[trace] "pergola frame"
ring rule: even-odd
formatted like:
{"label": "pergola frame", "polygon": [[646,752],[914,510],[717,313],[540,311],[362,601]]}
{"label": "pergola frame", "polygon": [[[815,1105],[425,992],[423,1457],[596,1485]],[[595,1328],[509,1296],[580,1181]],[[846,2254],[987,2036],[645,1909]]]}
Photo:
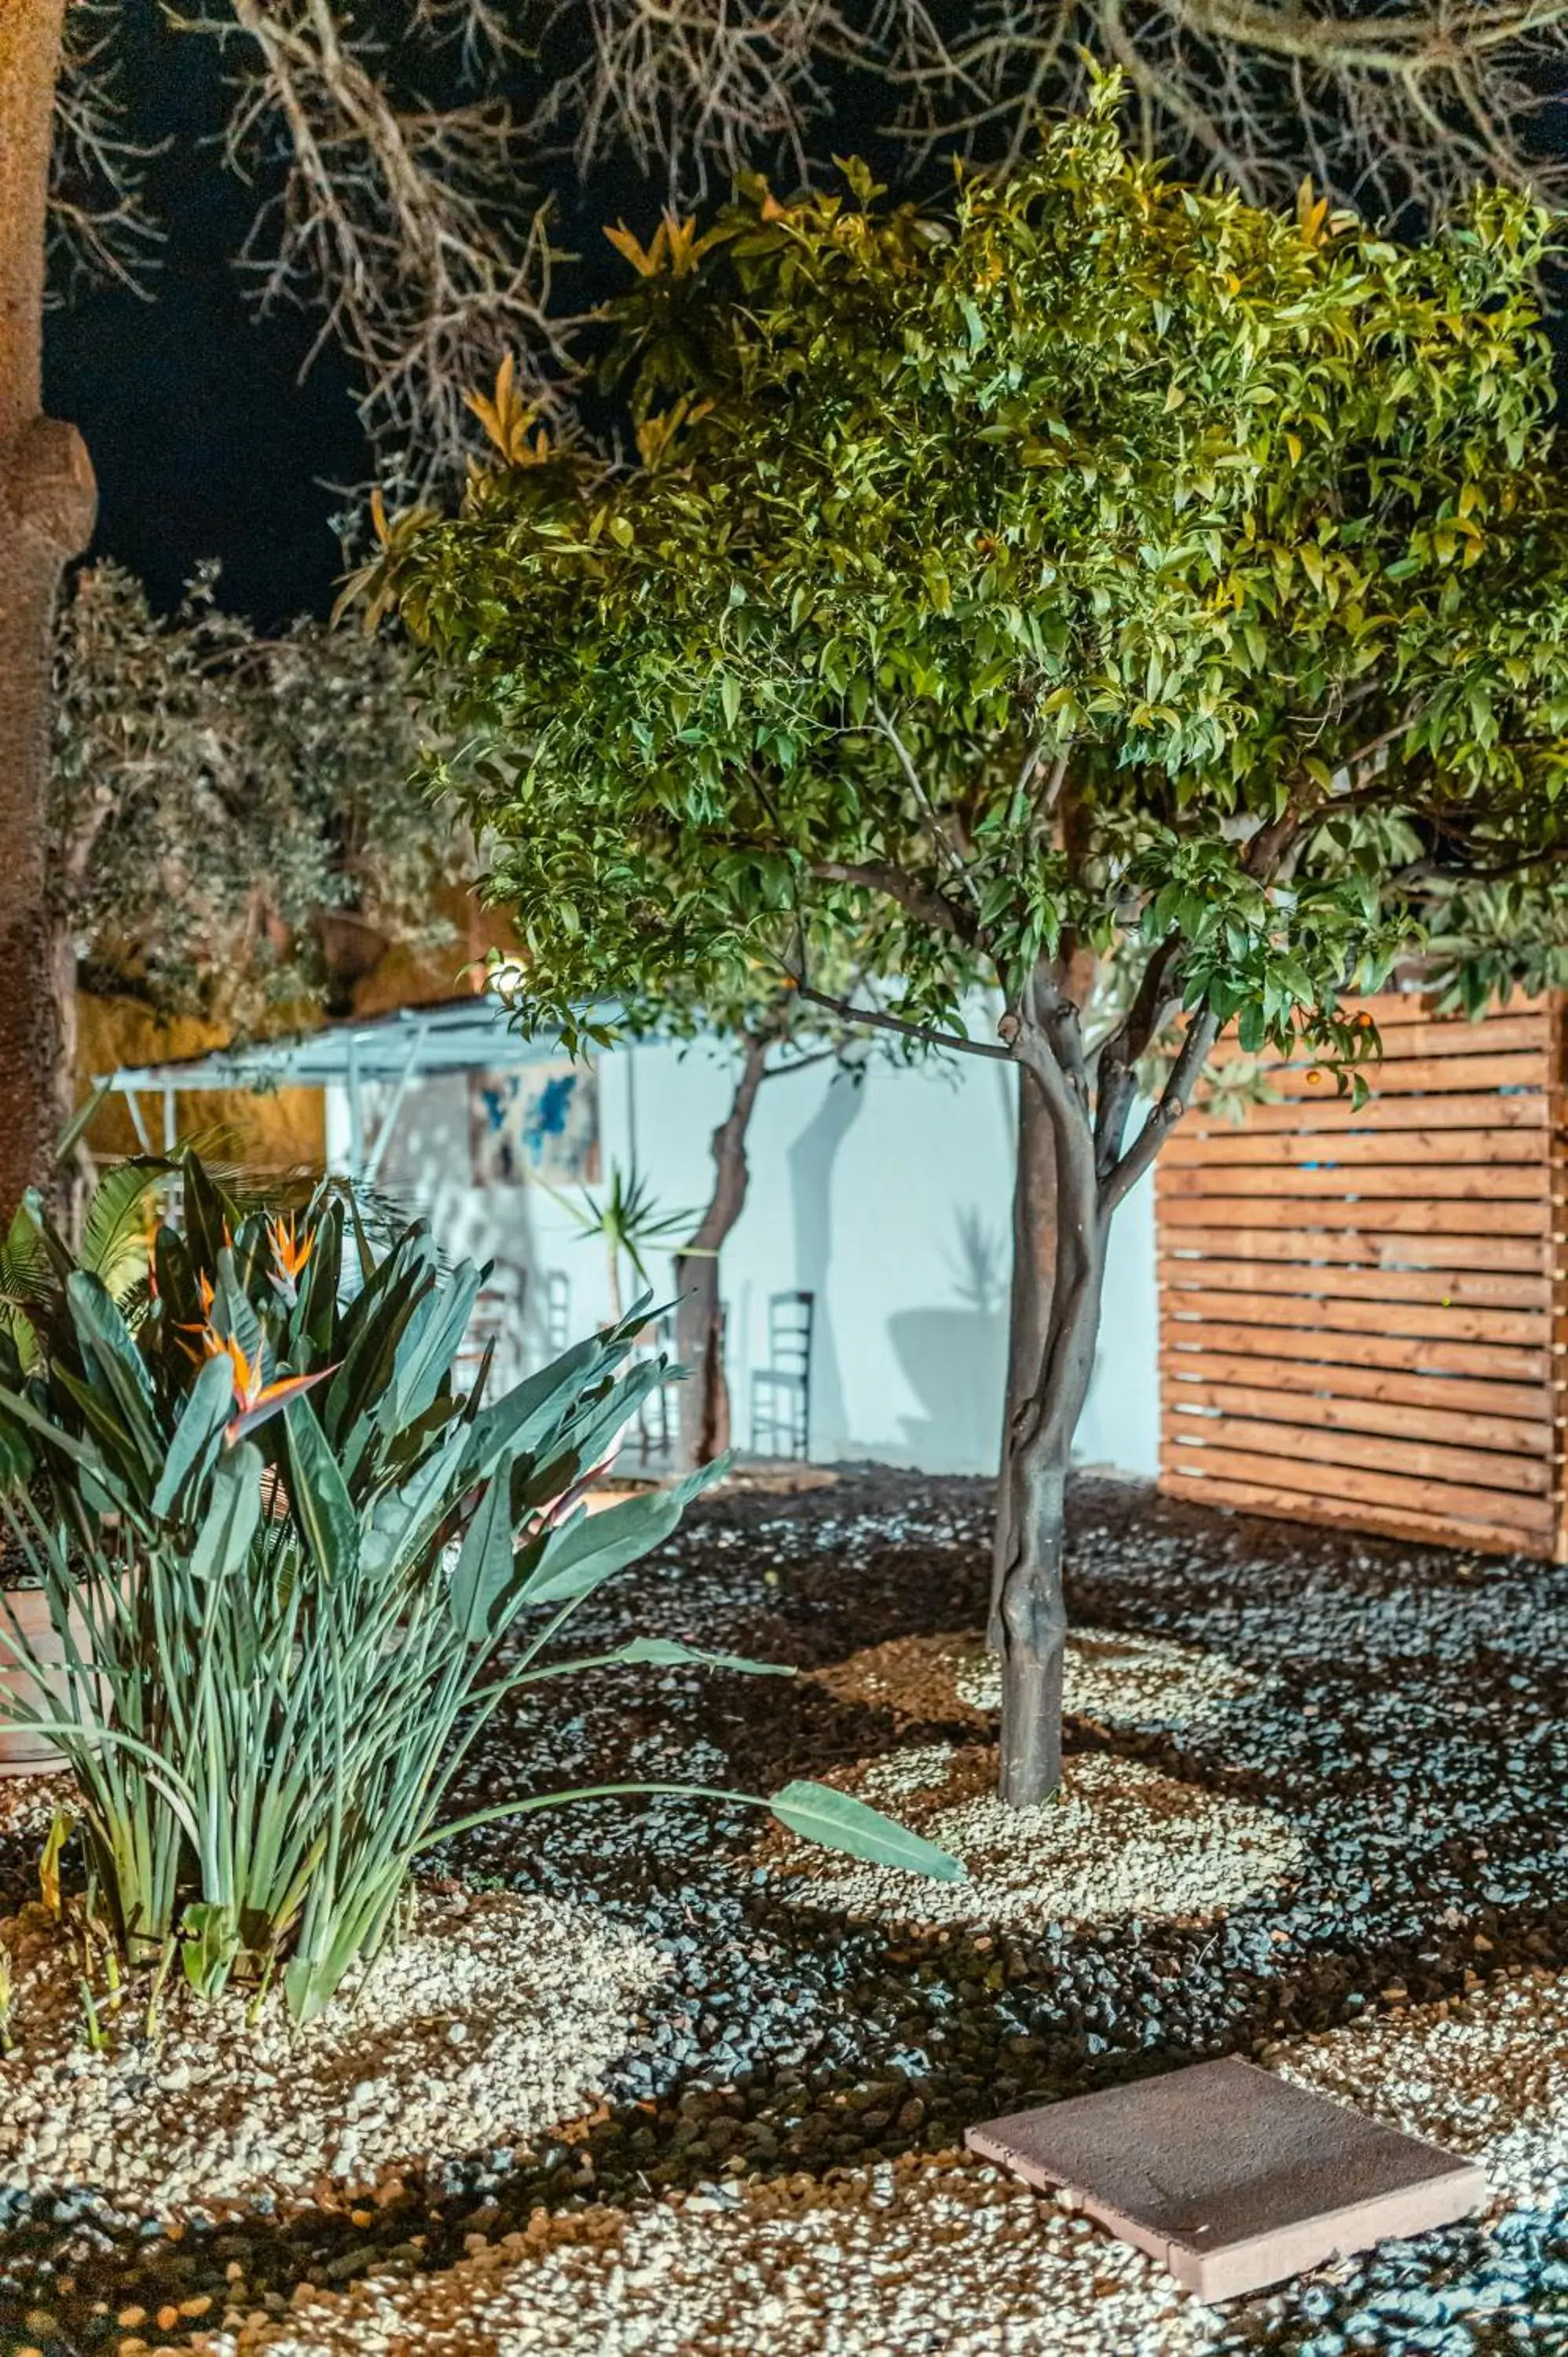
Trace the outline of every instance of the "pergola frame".
{"label": "pergola frame", "polygon": [[[163,1102],[163,1151],[171,1151],[177,1138],[177,1099],[181,1093],[244,1091],[262,1095],[284,1087],[343,1085],[349,1106],[350,1173],[366,1183],[376,1178],[410,1087],[447,1074],[521,1069],[562,1055],[559,1032],[521,1033],[499,997],[485,995],[389,1011],[382,1016],[327,1025],[311,1033],[157,1065],[122,1068],[96,1078],[97,1088],[123,1098],[143,1152],[156,1152],[143,1099],[151,1096]],[[391,1094],[368,1138],[366,1089],[390,1087]]]}

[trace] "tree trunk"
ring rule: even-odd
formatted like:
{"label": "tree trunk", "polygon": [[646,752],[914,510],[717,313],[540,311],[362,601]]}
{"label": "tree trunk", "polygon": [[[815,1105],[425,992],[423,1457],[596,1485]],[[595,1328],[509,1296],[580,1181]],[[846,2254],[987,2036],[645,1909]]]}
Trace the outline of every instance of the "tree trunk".
{"label": "tree trunk", "polygon": [[1042,1083],[1040,1060],[1051,1052],[1042,1039],[1026,1032],[1020,1039],[1020,1109],[1006,1426],[1000,1479],[988,1641],[1002,1664],[1001,1794],[1012,1806],[1030,1806],[1048,1797],[1060,1781],[1062,1691],[1067,1625],[1063,1592],[1065,1493],[1072,1438],[1089,1389],[1100,1322],[1105,1234],[1099,1214],[1092,1135],[1058,1072],[1050,1090]]}
{"label": "tree trunk", "polygon": [[64,567],[91,537],[96,502],[91,464],[76,429],[41,415],[41,333],[48,176],[64,0],[8,0],[0,52],[0,1221],[6,1220],[27,1184],[49,1183],[62,1061],[56,951],[58,923],[48,859],[48,716],[54,612]]}
{"label": "tree trunk", "polygon": [[704,1215],[685,1250],[677,1258],[677,1355],[688,1376],[678,1391],[680,1469],[688,1472],[722,1456],[731,1443],[731,1412],[725,1358],[725,1320],[720,1291],[719,1253],[744,1210],[748,1181],[746,1138],[759,1088],[766,1075],[768,1039],[747,1036],[730,1110],[712,1134],[711,1149],[715,1169],[714,1188]]}
{"label": "tree trunk", "polygon": [[1010,1517],[1012,1498],[1011,1458],[1013,1431],[1034,1395],[1046,1358],[1056,1264],[1056,1161],[1054,1137],[1047,1108],[1038,1084],[1022,1065],[1017,1070],[1016,1129],[1012,1218],[1012,1253],[1006,1393],[999,1468],[993,1589],[987,1642],[1001,1652],[1000,1593],[1002,1571],[1011,1557]]}

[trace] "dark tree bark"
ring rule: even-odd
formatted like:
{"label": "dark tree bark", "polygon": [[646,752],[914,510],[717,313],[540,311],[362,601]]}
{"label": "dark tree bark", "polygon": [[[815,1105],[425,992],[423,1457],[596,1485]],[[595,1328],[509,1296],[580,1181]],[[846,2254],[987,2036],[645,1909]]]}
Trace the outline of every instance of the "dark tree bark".
{"label": "dark tree bark", "polygon": [[[998,1568],[1010,1559],[1008,1458],[1014,1424],[1023,1414],[1044,1361],[1056,1265],[1056,1168],[1054,1141],[1044,1096],[1022,1066],[1017,1071],[1016,1133],[1011,1229],[1012,1245],[1006,1397],[1001,1447],[993,1559]],[[994,1598],[989,1641],[1000,1651]]]}
{"label": "dark tree bark", "polygon": [[714,1189],[700,1224],[677,1261],[677,1356],[688,1377],[679,1388],[679,1456],[683,1472],[712,1462],[731,1446],[731,1410],[725,1360],[725,1319],[720,1290],[719,1254],[744,1210],[749,1177],[746,1141],[757,1094],[766,1075],[770,1039],[765,1036],[747,1036],[730,1111],[712,1134],[711,1148],[715,1172]]}
{"label": "dark tree bark", "polygon": [[95,511],[94,478],[77,431],[41,414],[41,344],[48,179],[64,0],[8,0],[0,37],[0,1220],[7,1219],[27,1184],[48,1184],[75,986],[64,959],[48,858],[48,717],[54,610],[64,569],[91,536]]}
{"label": "dark tree bark", "polygon": [[1086,1089],[1080,1097],[1050,1038],[1051,977],[1042,970],[1024,996],[1012,1042],[1021,1068],[1007,1423],[1003,1448],[989,1636],[1003,1670],[1002,1798],[1026,1807],[1048,1796],[1061,1778],[1061,1703],[1067,1624],[1063,1591],[1066,1484],[1073,1436],[1091,1379],[1099,1327],[1108,1216],[1101,1209]]}
{"label": "dark tree bark", "polygon": [[[1136,1096],[1137,1060],[1179,1009],[1182,942],[1174,935],[1150,955],[1130,1011],[1093,1060],[1085,1053],[1079,1012],[1089,980],[1071,964],[1037,967],[1001,1029],[1021,1070],[1011,1356],[988,1638],[1003,1671],[1001,1793],[1014,1806],[1029,1806],[1049,1796],[1061,1777],[1061,1697],[1067,1622],[1063,1595],[1065,1495],[1072,1440],[1091,1382],[1100,1327],[1107,1248],[1113,1216],[1182,1116],[1218,1033],[1218,1020],[1206,1010],[1191,1014],[1161,1094],[1130,1145],[1123,1138]],[[1247,864],[1261,878],[1273,875],[1298,822],[1289,812],[1255,839]]]}

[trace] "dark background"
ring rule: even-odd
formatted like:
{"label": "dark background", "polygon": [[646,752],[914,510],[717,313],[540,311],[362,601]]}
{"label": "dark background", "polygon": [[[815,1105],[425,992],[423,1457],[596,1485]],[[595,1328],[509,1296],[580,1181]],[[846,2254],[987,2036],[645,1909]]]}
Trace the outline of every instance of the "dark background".
{"label": "dark background", "polygon": [[[286,307],[257,319],[234,262],[268,185],[246,186],[224,167],[219,143],[226,114],[225,60],[214,39],[170,29],[159,0],[123,0],[116,42],[127,133],[157,151],[145,170],[148,207],[166,235],[145,299],[120,286],[80,293],[50,312],[46,327],[46,399],[50,411],[81,427],[101,486],[100,524],[91,554],[112,556],[140,576],[158,608],[170,611],[201,561],[219,559],[220,602],[272,629],[301,611],[328,612],[343,558],[332,519],[360,504],[373,465],[355,413],[353,378],[329,342],[306,370],[320,315]],[[568,314],[590,306],[625,283],[627,268],[602,236],[604,223],[623,219],[646,240],[658,220],[666,191],[626,163],[601,167],[585,186],[567,158],[542,161],[535,185],[552,199],[557,243],[576,258],[556,272],[558,307]],[[948,178],[940,158],[913,167],[908,149],[880,135],[889,94],[876,81],[843,74],[833,91],[823,145],[865,156],[882,178],[906,188]],[[1568,347],[1557,302],[1559,357]],[[456,81],[433,97],[459,96]],[[1547,135],[1568,136],[1559,118]]]}
{"label": "dark background", "polygon": [[[159,151],[145,168],[146,205],[166,237],[143,297],[120,286],[79,291],[50,311],[46,323],[46,405],[83,431],[99,478],[100,521],[91,555],[110,555],[139,575],[158,608],[172,609],[200,561],[219,558],[220,602],[273,629],[301,610],[328,611],[342,559],[332,520],[361,495],[372,465],[355,412],[353,378],[329,342],[306,370],[320,316],[286,307],[257,319],[235,262],[266,186],[247,187],[224,167],[219,143],[225,118],[225,63],[215,41],[170,29],[156,0],[125,0],[117,45],[127,132]],[[558,242],[575,259],[557,273],[558,306],[570,313],[623,285],[627,268],[603,238],[603,224],[622,218],[646,238],[658,220],[665,191],[628,164],[603,169],[585,187],[568,158],[541,164],[536,185],[552,199]],[[835,105],[832,145],[875,151],[877,91],[845,88]]]}

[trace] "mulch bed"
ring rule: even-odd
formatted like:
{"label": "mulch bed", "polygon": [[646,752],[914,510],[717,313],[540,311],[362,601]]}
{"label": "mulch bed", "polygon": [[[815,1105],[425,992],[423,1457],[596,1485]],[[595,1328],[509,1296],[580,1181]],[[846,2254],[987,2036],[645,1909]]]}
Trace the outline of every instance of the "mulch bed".
{"label": "mulch bed", "polygon": [[[757,1820],[733,1805],[597,1803],[465,1837],[437,1865],[467,1883],[596,1904],[672,1955],[640,2035],[581,2130],[521,2156],[476,2154],[371,2214],[328,2206],[170,2237],[86,2190],[61,2199],[0,2193],[0,2346],[65,2357],[120,2346],[128,2309],[160,2320],[155,2345],[187,2347],[233,2301],[284,2311],[300,2285],[341,2286],[363,2273],[449,2268],[477,2232],[495,2239],[551,2215],[712,2182],[826,2172],[956,2146],[972,2120],[1222,2052],[1249,2054],[1377,2012],[1461,1996],[1508,1968],[1568,1965],[1568,1572],[1516,1559],[1475,1558],[1167,1504],[1139,1485],[1082,1480],[1072,1497],[1069,1608],[1076,1619],[1222,1652],[1260,1680],[1214,1717],[1144,1727],[1079,1722],[1073,1740],[1274,1811],[1300,1835],[1305,1860],[1295,1881],[1201,1926],[1156,1921],[992,1933],[950,1926],[921,1932],[789,1904],[757,1865]],[[911,1743],[983,1746],[986,1726],[935,1676],[881,1703],[833,1670],[875,1647],[981,1627],[989,1577],[987,1485],[844,1468],[835,1484],[784,1495],[753,1485],[706,1500],[661,1557],[626,1575],[575,1628],[580,1640],[658,1633],[823,1673],[790,1684],[683,1671],[595,1674],[499,1725],[474,1768],[466,1805],[543,1783],[685,1777],[764,1792],[796,1774],[829,1775]],[[1377,2272],[1260,2302],[1234,2319],[1235,2344],[1325,2356],[1348,2347],[1483,2351],[1568,2345],[1568,2196],[1522,2232],[1536,2310],[1493,2299],[1457,2340],[1361,2331]],[[1431,2239],[1431,2280],[1461,2284],[1496,2266],[1496,2245],[1476,2230]],[[34,1842],[0,1840],[0,1905],[31,1897]]]}

